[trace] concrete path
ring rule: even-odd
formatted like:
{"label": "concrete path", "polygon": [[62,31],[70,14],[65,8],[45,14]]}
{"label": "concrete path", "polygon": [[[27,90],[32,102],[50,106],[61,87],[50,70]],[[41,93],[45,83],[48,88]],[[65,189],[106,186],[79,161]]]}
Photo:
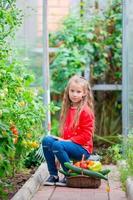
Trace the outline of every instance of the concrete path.
{"label": "concrete path", "polygon": [[119,178],[119,173],[116,166],[112,165],[108,165],[110,166],[105,166],[105,168],[109,168],[111,169],[111,173],[109,175],[110,192],[108,194],[106,190],[107,184],[107,182],[103,180],[102,181],[101,186],[97,189],[86,189],[74,188],[64,187],[46,186],[40,186],[39,190],[37,192],[32,199],[33,200],[75,200],[127,200],[127,198],[125,192],[123,191],[122,190]]}

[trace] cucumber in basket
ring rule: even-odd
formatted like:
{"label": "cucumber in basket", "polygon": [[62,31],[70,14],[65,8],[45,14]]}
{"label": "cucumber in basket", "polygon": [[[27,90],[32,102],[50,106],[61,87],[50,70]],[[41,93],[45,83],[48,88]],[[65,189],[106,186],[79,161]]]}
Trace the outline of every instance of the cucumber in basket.
{"label": "cucumber in basket", "polygon": [[89,170],[78,167],[75,166],[68,162],[65,162],[64,164],[66,168],[72,170],[77,173],[85,175],[92,177],[101,179],[108,180],[107,177],[105,177],[102,173],[96,172]]}
{"label": "cucumber in basket", "polygon": [[106,174],[110,173],[111,170],[109,169],[103,169],[103,170],[98,173],[100,173],[104,175],[108,175]]}
{"label": "cucumber in basket", "polygon": [[74,172],[67,172],[61,169],[59,169],[59,172],[65,175],[66,176],[75,176],[80,175],[78,173]]}

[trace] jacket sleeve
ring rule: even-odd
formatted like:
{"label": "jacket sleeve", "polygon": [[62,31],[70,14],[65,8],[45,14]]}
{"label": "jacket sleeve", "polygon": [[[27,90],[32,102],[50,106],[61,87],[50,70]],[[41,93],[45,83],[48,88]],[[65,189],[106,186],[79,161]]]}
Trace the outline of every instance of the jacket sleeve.
{"label": "jacket sleeve", "polygon": [[70,140],[76,143],[82,145],[86,145],[89,141],[91,144],[94,130],[94,114],[91,112],[82,111],[80,116],[78,125],[75,131],[74,137],[73,135],[70,139],[72,139]]}

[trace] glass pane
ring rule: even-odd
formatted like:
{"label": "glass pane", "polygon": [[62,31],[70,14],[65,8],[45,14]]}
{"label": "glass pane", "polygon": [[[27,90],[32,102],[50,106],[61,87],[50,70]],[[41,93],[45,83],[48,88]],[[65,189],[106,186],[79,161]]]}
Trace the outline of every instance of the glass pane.
{"label": "glass pane", "polygon": [[26,1],[24,0],[21,0],[17,1],[17,3],[18,7],[22,10],[24,16],[23,19],[23,23],[17,35],[17,38],[15,42],[15,45],[19,51],[19,57],[25,61],[27,62],[27,66],[28,70],[32,70],[30,71],[35,74],[35,85],[37,86],[41,86],[42,84],[42,1],[40,0],[30,0]]}

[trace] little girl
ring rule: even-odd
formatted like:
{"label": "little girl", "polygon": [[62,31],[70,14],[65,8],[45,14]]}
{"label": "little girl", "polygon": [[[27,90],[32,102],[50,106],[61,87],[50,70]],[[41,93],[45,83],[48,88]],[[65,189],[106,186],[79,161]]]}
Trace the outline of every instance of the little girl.
{"label": "little girl", "polygon": [[55,157],[59,161],[64,171],[68,171],[64,165],[65,162],[70,162],[70,160],[74,160],[78,161],[82,159],[84,153],[85,159],[89,158],[90,154],[92,153],[93,147],[93,139],[94,125],[95,117],[94,119],[93,97],[92,92],[89,84],[87,80],[80,76],[74,74],[70,79],[64,93],[63,101],[62,106],[60,118],[60,137],[49,136],[45,136],[42,141],[43,151],[47,164],[50,177],[46,180],[45,185],[58,185],[62,186],[66,184],[66,180],[65,177],[59,181],[57,165],[56,166]]}

